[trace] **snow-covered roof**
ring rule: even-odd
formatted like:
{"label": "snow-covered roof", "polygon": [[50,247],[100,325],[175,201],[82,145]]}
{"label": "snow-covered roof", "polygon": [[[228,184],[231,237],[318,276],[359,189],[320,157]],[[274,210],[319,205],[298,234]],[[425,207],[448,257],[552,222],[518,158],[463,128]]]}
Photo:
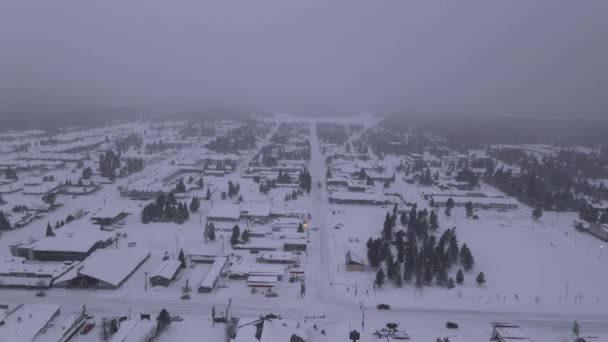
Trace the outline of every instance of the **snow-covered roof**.
{"label": "snow-covered roof", "polygon": [[59,312],[61,305],[40,305],[24,304],[8,310],[3,317],[0,326],[0,341],[33,341],[35,337],[53,318]]}
{"label": "snow-covered roof", "polygon": [[213,288],[214,285],[220,274],[224,268],[227,263],[228,257],[216,257],[211,267],[201,282],[200,287]]}
{"label": "snow-covered roof", "polygon": [[236,263],[231,266],[229,271],[231,274],[246,275],[274,275],[281,276],[285,273],[286,267],[282,265],[272,264],[246,263]]}
{"label": "snow-covered roof", "polygon": [[167,279],[172,279],[181,266],[181,262],[177,260],[170,259],[162,261],[158,268],[152,273],[151,273],[150,277],[159,277]]}
{"label": "snow-covered roof", "polygon": [[147,342],[155,334],[156,328],[156,322],[147,320],[128,320],[121,323],[118,331],[114,334],[110,340],[110,342]]}
{"label": "snow-covered roof", "polygon": [[292,252],[269,252],[265,253],[261,253],[258,258],[261,261],[295,261],[297,260],[296,255]]}
{"label": "snow-covered roof", "polygon": [[268,217],[270,214],[270,205],[266,202],[245,202],[240,205],[240,210],[242,215],[246,216],[255,217]]}
{"label": "snow-covered roof", "polygon": [[524,342],[529,340],[523,331],[517,324],[511,323],[493,322],[492,325],[494,329],[493,333],[493,337],[497,337],[501,339],[501,341],[508,341],[515,340]]}
{"label": "snow-covered roof", "polygon": [[386,196],[381,194],[373,193],[355,192],[351,192],[339,191],[331,194],[329,199],[340,200],[349,200],[377,202],[391,202],[392,200]]}
{"label": "snow-covered roof", "polygon": [[76,268],[78,275],[84,275],[98,280],[114,286],[118,286],[142,263],[150,256],[149,252],[141,249],[133,248],[125,248],[121,249],[99,249],[94,252]]}
{"label": "snow-covered roof", "polygon": [[52,237],[45,237],[32,244],[32,250],[37,251],[46,251],[69,252],[86,253],[97,243],[101,241],[105,242],[115,237],[114,233],[106,231],[102,231],[97,229],[88,229],[85,231],[77,231],[63,232],[60,230],[56,230],[56,236]]}
{"label": "snow-covered roof", "polygon": [[208,219],[218,218],[222,218],[236,220],[240,218],[241,211],[238,205],[225,203],[220,203],[211,208],[207,216]]}

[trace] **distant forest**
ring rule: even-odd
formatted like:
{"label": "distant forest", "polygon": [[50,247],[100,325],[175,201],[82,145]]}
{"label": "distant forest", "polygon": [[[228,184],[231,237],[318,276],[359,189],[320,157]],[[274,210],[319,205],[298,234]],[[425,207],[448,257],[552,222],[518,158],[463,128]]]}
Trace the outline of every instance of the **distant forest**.
{"label": "distant forest", "polygon": [[385,119],[382,124],[386,129],[398,132],[408,132],[408,129],[416,134],[431,133],[445,138],[449,146],[465,149],[470,148],[479,148],[489,144],[513,144],[536,143],[549,144],[559,146],[570,146],[577,145],[595,147],[605,145],[607,141],[605,135],[608,130],[608,119],[587,117],[578,117],[574,115],[570,118],[550,117],[503,116],[459,115],[447,113],[443,115],[439,114],[410,114],[395,114]]}

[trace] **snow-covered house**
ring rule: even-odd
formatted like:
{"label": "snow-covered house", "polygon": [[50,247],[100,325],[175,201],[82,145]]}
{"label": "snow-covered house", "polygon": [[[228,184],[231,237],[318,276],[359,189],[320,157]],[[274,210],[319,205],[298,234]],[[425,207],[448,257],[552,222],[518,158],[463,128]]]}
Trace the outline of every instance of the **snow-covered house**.
{"label": "snow-covered house", "polygon": [[148,320],[127,320],[121,322],[118,331],[114,334],[110,340],[110,342],[147,342],[151,341],[154,337],[156,332],[156,322]]}
{"label": "snow-covered house", "polygon": [[345,259],[346,269],[349,271],[363,271],[365,266],[364,259],[359,256],[351,251],[347,251],[345,255]]}
{"label": "snow-covered house", "polygon": [[149,281],[152,286],[163,286],[167,287],[175,278],[177,274],[181,267],[181,262],[177,260],[168,259],[161,262],[159,266],[150,276]]}

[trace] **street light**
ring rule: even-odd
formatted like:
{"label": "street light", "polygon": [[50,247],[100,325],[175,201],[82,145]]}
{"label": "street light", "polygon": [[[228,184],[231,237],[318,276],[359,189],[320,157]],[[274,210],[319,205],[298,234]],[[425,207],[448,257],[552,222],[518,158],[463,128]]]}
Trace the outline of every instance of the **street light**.
{"label": "street light", "polygon": [[604,245],[600,245],[599,256],[598,254],[598,259],[600,259],[602,255],[602,251],[604,247]]}

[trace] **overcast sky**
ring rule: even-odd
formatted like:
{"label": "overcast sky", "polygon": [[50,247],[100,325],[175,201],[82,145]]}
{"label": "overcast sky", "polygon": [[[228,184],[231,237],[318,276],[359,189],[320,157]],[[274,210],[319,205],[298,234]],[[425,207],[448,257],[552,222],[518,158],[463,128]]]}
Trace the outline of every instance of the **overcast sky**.
{"label": "overcast sky", "polygon": [[449,112],[467,112],[607,115],[608,104],[608,1],[522,0],[497,1],[325,0],[202,0],[184,1],[130,0],[112,1],[58,0],[46,1],[2,0],[0,4],[0,91],[4,94],[45,94],[73,100],[116,104],[158,102],[216,104],[234,104],[272,110],[298,110],[303,108],[336,109],[358,112],[409,109]]}

